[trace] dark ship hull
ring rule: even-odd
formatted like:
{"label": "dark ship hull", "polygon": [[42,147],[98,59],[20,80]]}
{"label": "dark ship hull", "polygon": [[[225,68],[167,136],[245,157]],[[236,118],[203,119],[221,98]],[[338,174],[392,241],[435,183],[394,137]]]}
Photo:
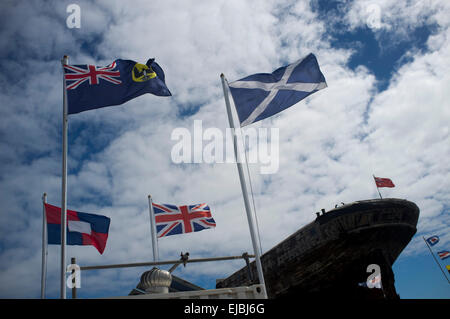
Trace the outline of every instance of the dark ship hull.
{"label": "dark ship hull", "polygon": [[[414,203],[399,199],[375,199],[360,201],[341,206],[322,214],[318,214],[316,219],[293,234],[264,254],[261,258],[268,296],[269,298],[302,297],[346,298],[365,299],[379,298],[394,299],[398,298],[394,284],[394,275],[392,271],[392,265],[415,233],[420,209]],[[241,269],[217,284],[217,288],[243,286],[254,282],[253,278],[257,278],[254,261],[250,266]],[[379,265],[382,279],[382,289],[362,287],[361,283],[365,283],[373,271],[368,272],[367,267],[372,264]]]}

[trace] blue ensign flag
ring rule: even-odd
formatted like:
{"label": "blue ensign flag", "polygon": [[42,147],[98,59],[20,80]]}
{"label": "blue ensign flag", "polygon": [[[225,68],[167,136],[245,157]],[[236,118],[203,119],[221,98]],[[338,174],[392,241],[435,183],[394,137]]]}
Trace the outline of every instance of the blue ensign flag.
{"label": "blue ensign flag", "polygon": [[104,67],[100,67],[92,65],[64,65],[64,74],[66,83],[68,106],[68,114],[73,114],[93,109],[122,104],[145,93],[149,93],[160,96],[170,96],[171,94],[165,83],[165,76],[162,69],[153,59],[149,59],[145,65],[131,60],[126,60],[118,59],[109,65]]}
{"label": "blue ensign flag", "polygon": [[236,107],[241,126],[245,126],[276,114],[293,105],[313,93],[328,86],[320,69],[316,58],[311,52],[308,56],[292,64],[279,68],[270,74],[266,73],[262,73],[251,75],[237,81],[229,83],[229,87]]}

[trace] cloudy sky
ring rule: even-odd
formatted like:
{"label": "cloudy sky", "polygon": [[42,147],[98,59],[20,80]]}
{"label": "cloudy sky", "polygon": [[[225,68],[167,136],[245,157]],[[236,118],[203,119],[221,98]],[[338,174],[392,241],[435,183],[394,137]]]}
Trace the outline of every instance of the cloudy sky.
{"label": "cloudy sky", "polygon": [[[416,203],[421,209],[417,233],[394,265],[397,292],[404,298],[450,298],[448,286],[421,237],[439,234],[441,240],[436,250],[450,250],[449,216],[450,202],[450,5],[448,1],[417,0],[413,1],[376,0],[366,1],[244,1],[240,0],[187,1],[1,1],[0,13],[0,298],[39,298],[40,292],[42,193],[47,192],[49,204],[61,206],[62,73],[60,58],[67,53],[71,64],[107,65],[119,58],[145,62],[153,56],[164,70],[172,97],[144,95],[122,105],[71,115],[69,119],[68,209],[106,215],[112,220],[105,254],[100,255],[94,247],[67,246],[67,257],[76,257],[79,266],[150,261],[152,256],[147,196],[151,193],[155,202],[177,204],[209,203],[217,225],[216,229],[160,239],[159,243],[160,259],[178,259],[180,252],[189,251],[191,258],[237,255],[252,249],[236,165],[227,163],[175,164],[170,157],[175,143],[170,136],[177,127],[193,132],[194,120],[202,120],[203,128],[217,128],[225,131],[228,122],[220,79],[222,71],[230,82],[254,73],[269,72],[314,52],[329,86],[276,116],[251,125],[253,128],[279,128],[279,170],[273,174],[260,174],[260,163],[249,165],[263,253],[304,225],[314,220],[316,210],[333,208],[336,203],[374,198],[378,196],[372,175],[391,178],[397,187],[380,190],[384,197],[404,198]],[[87,298],[126,295],[137,284],[143,268],[83,272],[79,296]],[[189,264],[176,270],[175,274],[206,288],[214,287],[216,278],[226,277],[244,265],[243,261]],[[49,246],[47,298],[59,298],[59,246]],[[73,2],[81,8],[81,28],[68,28],[66,7]]]}

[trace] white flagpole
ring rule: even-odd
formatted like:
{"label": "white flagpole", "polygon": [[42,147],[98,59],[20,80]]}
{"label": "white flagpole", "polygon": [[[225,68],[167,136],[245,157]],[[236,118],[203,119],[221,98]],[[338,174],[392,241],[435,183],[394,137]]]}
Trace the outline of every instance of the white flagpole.
{"label": "white flagpole", "polygon": [[156,233],[156,227],[155,218],[151,195],[148,195],[149,207],[150,222],[151,230],[152,242],[153,254],[153,258],[155,262],[158,261],[159,258],[158,245]]}
{"label": "white flagpole", "polygon": [[61,61],[63,68],[63,127],[62,156],[62,190],[61,213],[61,268],[60,281],[61,279],[60,288],[60,299],[66,299],[66,246],[67,204],[67,147],[68,141],[67,143],[68,127],[67,129],[68,115],[67,96],[66,83],[64,69],[64,65],[68,65],[68,56],[65,55]]}
{"label": "white flagpole", "polygon": [[234,123],[232,115],[231,109],[225,76],[221,73],[221,78],[224,95],[230,127],[233,133],[233,141],[236,161],[244,200],[247,217],[253,246],[257,271],[260,284],[263,285],[263,295],[267,300],[267,292],[265,284],[261,261],[260,258],[260,251],[257,242],[253,219],[251,209],[249,202],[248,194],[245,179],[243,172],[242,165],[238,157],[237,140]]}
{"label": "white flagpole", "polygon": [[47,268],[48,241],[47,234],[47,224],[45,207],[45,203],[47,203],[47,195],[45,192],[42,197],[43,205],[43,217],[42,238],[42,262],[41,283],[41,299],[45,299],[46,278]]}

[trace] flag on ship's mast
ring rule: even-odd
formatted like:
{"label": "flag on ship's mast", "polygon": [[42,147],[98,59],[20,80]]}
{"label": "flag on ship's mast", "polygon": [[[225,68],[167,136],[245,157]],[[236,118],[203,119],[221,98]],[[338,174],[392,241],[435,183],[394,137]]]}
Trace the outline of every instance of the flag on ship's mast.
{"label": "flag on ship's mast", "polygon": [[[432,236],[427,239],[424,238],[426,237],[422,237],[432,256],[442,273],[449,284],[450,284],[450,281],[446,274],[442,268],[439,262],[434,255],[432,250],[431,247],[432,246],[436,245],[439,241],[439,237],[435,235],[433,236]],[[445,251],[441,251],[437,252],[437,255],[443,260],[450,257],[450,251],[449,251],[443,250]],[[448,271],[450,266],[446,266]]]}
{"label": "flag on ship's mast", "polygon": [[377,189],[378,193],[380,197],[380,199],[382,199],[381,192],[380,194],[379,188],[384,187],[388,187],[390,188],[395,187],[395,186],[391,179],[387,178],[383,178],[377,177],[374,175],[373,176]]}
{"label": "flag on ship's mast", "polygon": [[426,239],[426,242],[431,246],[432,246],[436,245],[439,241],[440,240],[438,236],[436,235],[434,235]]}

